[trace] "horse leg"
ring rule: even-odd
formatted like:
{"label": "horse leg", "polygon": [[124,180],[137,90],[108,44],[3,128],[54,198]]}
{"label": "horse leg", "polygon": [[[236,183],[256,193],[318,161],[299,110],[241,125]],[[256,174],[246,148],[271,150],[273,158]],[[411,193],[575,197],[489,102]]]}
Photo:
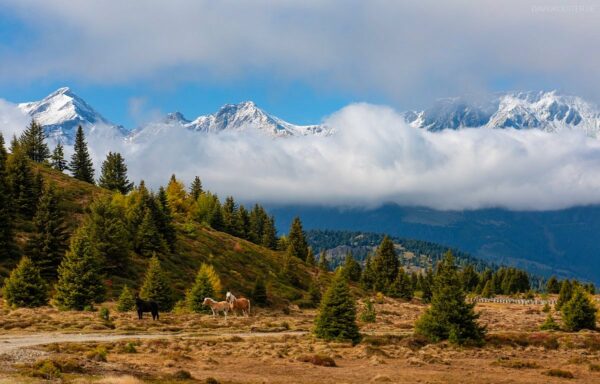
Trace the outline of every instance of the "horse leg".
{"label": "horse leg", "polygon": [[143,317],[143,312],[139,310],[138,311],[138,318],[140,321]]}

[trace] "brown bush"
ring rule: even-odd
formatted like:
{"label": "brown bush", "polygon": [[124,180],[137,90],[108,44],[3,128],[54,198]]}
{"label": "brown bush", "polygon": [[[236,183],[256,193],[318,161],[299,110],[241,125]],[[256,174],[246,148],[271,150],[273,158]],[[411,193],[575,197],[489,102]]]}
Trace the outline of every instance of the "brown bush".
{"label": "brown bush", "polygon": [[314,355],[309,355],[301,356],[301,357],[297,359],[302,362],[310,363],[314,365],[328,367],[335,367],[337,366],[333,358],[323,355],[316,354]]}

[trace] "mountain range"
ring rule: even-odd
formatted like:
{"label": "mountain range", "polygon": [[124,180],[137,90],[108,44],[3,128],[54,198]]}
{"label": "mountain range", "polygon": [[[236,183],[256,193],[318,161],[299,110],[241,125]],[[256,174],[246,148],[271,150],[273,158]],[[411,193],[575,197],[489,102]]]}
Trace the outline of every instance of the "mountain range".
{"label": "mountain range", "polygon": [[[141,140],[159,130],[176,127],[200,133],[240,132],[252,129],[277,138],[310,135],[327,136],[336,133],[325,124],[297,125],[285,121],[262,110],[252,101],[223,105],[217,112],[190,120],[178,112],[169,113],[163,118],[132,129],[110,122],[68,87],[63,87],[39,101],[18,104],[20,110],[43,125],[49,138],[68,144],[72,143],[76,127],[81,124],[88,129],[104,130],[103,134],[120,136],[129,141]],[[435,132],[447,129],[455,129],[484,127],[502,129],[538,129],[549,132],[569,130],[579,131],[595,138],[600,130],[600,109],[595,105],[579,97],[560,94],[556,91],[531,91],[499,93],[473,99],[462,97],[440,99],[430,107],[420,111],[407,111],[402,114],[410,126]]]}

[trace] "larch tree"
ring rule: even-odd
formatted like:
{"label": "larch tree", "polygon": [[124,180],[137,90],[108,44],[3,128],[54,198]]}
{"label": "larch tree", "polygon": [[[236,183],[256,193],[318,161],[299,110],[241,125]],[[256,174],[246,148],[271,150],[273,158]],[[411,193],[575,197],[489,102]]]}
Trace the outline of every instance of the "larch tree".
{"label": "larch tree", "polygon": [[83,128],[79,126],[76,132],[74,147],[74,151],[69,164],[69,169],[75,179],[94,184],[94,171],[92,162],[85,139]]}
{"label": "larch tree", "polygon": [[133,188],[133,183],[129,181],[127,174],[127,167],[123,158],[120,153],[109,152],[101,168],[101,175],[99,181],[99,186],[107,189],[125,194],[129,193]]}
{"label": "larch tree", "polygon": [[205,269],[201,268],[198,272],[191,288],[186,293],[186,303],[189,310],[199,313],[202,312],[209,313],[210,309],[203,305],[203,300],[208,297],[212,298],[216,293],[210,280],[210,277]]}

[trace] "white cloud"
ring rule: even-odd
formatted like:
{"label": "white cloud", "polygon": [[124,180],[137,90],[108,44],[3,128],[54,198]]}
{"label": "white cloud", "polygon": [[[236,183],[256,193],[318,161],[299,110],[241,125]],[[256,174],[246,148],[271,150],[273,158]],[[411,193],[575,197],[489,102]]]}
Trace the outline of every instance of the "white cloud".
{"label": "white cloud", "polygon": [[311,83],[315,88],[351,93],[359,98],[382,94],[404,109],[437,96],[445,96],[509,86],[515,88],[557,88],[598,100],[596,91],[600,85],[600,51],[593,49],[600,44],[600,6],[590,1],[579,2],[574,9],[572,2],[564,0],[450,1],[417,0],[413,1],[352,1],[332,0],[238,1],[186,0],[158,1],[113,0],[76,2],[69,0],[0,0],[1,7],[26,26],[27,35],[21,36],[16,30],[0,52],[0,81],[27,81],[59,77],[65,81],[76,80],[103,85],[143,80],[163,87],[176,82],[205,81],[229,84],[257,72],[282,81]]}
{"label": "white cloud", "polygon": [[244,201],[338,205],[375,206],[386,202],[446,209],[472,209],[486,207],[503,207],[511,209],[555,209],[584,204],[600,203],[600,141],[575,133],[550,134],[537,130],[520,131],[512,130],[471,129],[433,133],[407,126],[400,115],[390,108],[364,104],[356,104],[344,108],[327,119],[327,123],[338,131],[333,137],[305,137],[277,139],[253,133],[207,135],[175,127],[164,126],[156,134],[132,144],[93,134],[89,137],[98,164],[108,150],[121,151],[128,162],[131,176],[136,182],[143,178],[154,187],[166,183],[172,172],[188,183],[198,174],[207,187],[222,196],[231,195]]}
{"label": "white cloud", "polygon": [[8,145],[13,136],[18,136],[23,132],[30,121],[30,119],[24,114],[13,104],[0,98],[0,131],[4,138],[6,145]]}

